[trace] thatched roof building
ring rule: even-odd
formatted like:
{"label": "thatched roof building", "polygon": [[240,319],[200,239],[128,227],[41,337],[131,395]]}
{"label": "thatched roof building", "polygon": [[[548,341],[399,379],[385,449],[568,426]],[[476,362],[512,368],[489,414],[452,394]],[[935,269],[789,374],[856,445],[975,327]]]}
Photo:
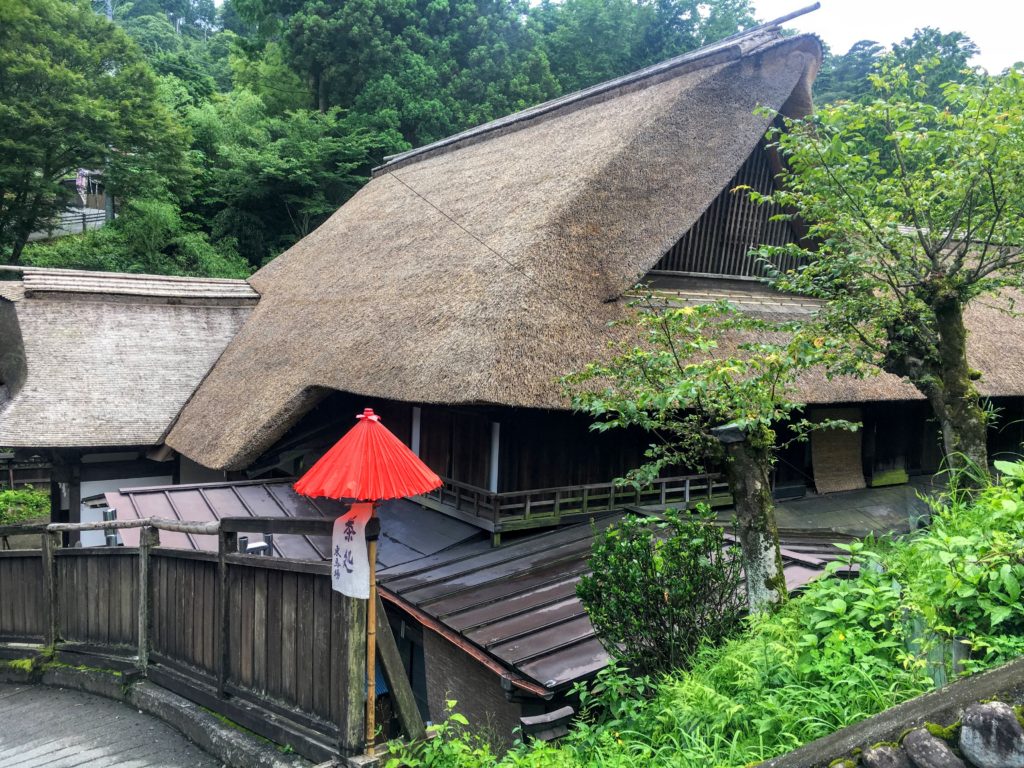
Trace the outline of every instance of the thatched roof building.
{"label": "thatched roof building", "polygon": [[769,119],[755,112],[761,105],[799,116],[811,109],[810,88],[821,59],[820,43],[811,36],[783,38],[769,26],[391,159],[374,173],[374,178],[326,223],[250,279],[262,301],[182,413],[166,442],[210,468],[241,467],[256,457],[329,390],[421,403],[485,403],[512,406],[565,408],[556,379],[592,359],[605,347],[606,322],[622,315],[624,304],[618,299],[688,231],[738,171],[763,136]]}
{"label": "thatched roof building", "polygon": [[[166,440],[169,446],[210,468],[246,467],[332,390],[405,403],[565,409],[557,378],[602,355],[609,337],[607,324],[627,311],[623,294],[644,276],[665,277],[682,302],[727,298],[748,311],[773,316],[814,310],[805,301],[772,293],[754,280],[693,280],[694,273],[756,278],[751,269],[733,269],[753,244],[796,235],[772,231],[765,212],[742,211],[728,190],[755,177],[772,185],[774,156],[760,150],[769,119],[757,107],[801,116],[811,109],[810,88],[822,56],[814,36],[784,37],[770,24],[703,49],[389,159],[362,190],[313,233],[250,278],[262,300],[184,409]],[[1012,320],[989,303],[969,309],[972,363],[986,374],[978,389],[990,396],[1024,395],[1024,334],[1000,334]],[[821,374],[804,379],[799,396],[811,404],[913,400],[921,397],[909,383],[891,376],[829,381]],[[758,233],[737,234],[746,219],[763,218]]]}
{"label": "thatched roof building", "polygon": [[179,410],[249,314],[259,295],[244,281],[204,279],[24,268],[18,281],[0,281],[0,446],[15,448],[81,448],[158,445]]}

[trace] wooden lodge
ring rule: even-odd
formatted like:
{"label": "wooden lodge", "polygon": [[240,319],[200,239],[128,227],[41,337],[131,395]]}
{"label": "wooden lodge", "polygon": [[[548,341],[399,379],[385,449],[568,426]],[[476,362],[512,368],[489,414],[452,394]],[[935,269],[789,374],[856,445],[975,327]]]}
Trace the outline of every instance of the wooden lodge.
{"label": "wooden lodge", "polygon": [[245,281],[132,275],[25,267],[0,271],[0,443],[3,465],[10,468],[0,482],[28,476],[28,468],[39,467],[34,476],[50,484],[54,520],[74,522],[91,513],[82,500],[129,485],[150,485],[222,478],[161,445],[169,424],[252,309],[258,296]]}

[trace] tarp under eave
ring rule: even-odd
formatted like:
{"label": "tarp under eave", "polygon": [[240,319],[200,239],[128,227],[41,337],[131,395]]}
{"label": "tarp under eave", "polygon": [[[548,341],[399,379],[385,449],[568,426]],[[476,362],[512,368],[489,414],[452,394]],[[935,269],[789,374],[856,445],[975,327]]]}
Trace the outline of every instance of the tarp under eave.
{"label": "tarp under eave", "polygon": [[294,489],[303,496],[359,500],[382,500],[402,498],[425,493],[442,485],[442,479],[428,468],[420,459],[380,422],[380,418],[368,407],[357,417],[358,423],[350,430],[295,483]]}

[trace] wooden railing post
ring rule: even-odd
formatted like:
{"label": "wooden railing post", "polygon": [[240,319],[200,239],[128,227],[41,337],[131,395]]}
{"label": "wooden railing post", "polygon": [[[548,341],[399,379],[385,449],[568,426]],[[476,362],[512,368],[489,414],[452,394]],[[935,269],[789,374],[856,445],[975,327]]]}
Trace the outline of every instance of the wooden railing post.
{"label": "wooden railing post", "polygon": [[220,530],[218,534],[218,584],[219,588],[218,603],[219,652],[218,657],[218,695],[222,698],[226,697],[226,685],[230,667],[230,640],[229,586],[227,554],[234,552],[237,548],[237,533]]}
{"label": "wooden railing post", "polygon": [[61,534],[47,531],[42,534],[42,552],[44,587],[47,607],[44,640],[46,645],[53,648],[59,640],[59,591],[56,554],[57,549],[61,546],[62,539]]}
{"label": "wooden railing post", "polygon": [[379,595],[376,595],[376,619],[377,629],[376,642],[384,675],[388,684],[398,717],[406,736],[413,740],[422,740],[425,736],[425,726],[418,707],[385,611]]}
{"label": "wooden railing post", "polygon": [[367,601],[346,597],[338,593],[332,593],[332,636],[341,644],[331,646],[331,654],[339,662],[332,665],[333,675],[332,684],[341,700],[338,728],[338,751],[343,758],[362,754],[365,746],[365,723],[367,640]]}
{"label": "wooden railing post", "polygon": [[137,664],[139,669],[144,673],[148,667],[152,621],[151,592],[151,568],[150,551],[152,547],[159,545],[159,531],[154,528],[147,526],[140,529],[138,572],[138,635]]}

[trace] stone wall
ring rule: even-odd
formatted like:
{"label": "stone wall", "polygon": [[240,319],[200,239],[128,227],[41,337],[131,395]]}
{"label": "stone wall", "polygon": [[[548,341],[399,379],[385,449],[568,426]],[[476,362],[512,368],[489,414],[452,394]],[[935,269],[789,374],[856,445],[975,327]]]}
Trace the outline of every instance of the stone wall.
{"label": "stone wall", "polygon": [[436,722],[445,719],[445,700],[452,699],[457,701],[456,710],[468,718],[474,732],[484,734],[496,749],[507,748],[514,740],[514,729],[520,725],[519,719],[522,715],[521,706],[507,700],[500,678],[453,644],[430,630],[423,632],[428,702],[430,719]]}
{"label": "stone wall", "polygon": [[1003,702],[974,703],[967,707],[961,720],[944,728],[931,725],[911,730],[897,743],[875,745],[839,763],[851,766],[859,765],[869,768],[1024,768],[1024,726],[1022,722],[1023,707],[1013,707]]}

